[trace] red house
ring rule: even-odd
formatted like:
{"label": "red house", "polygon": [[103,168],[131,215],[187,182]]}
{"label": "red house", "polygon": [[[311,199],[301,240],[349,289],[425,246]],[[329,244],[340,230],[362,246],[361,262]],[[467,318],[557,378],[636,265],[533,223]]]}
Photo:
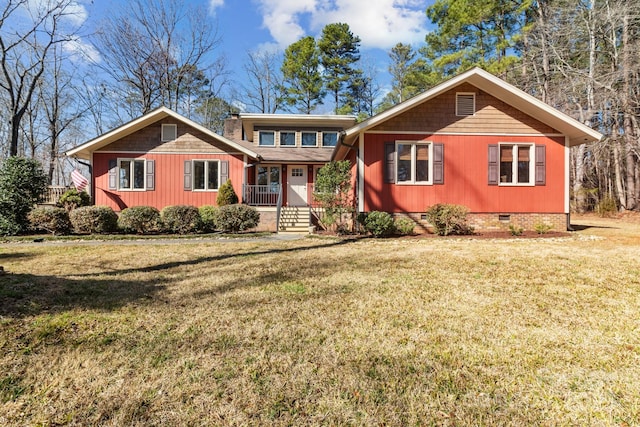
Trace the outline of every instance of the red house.
{"label": "red house", "polygon": [[507,228],[511,223],[531,230],[538,223],[546,223],[558,231],[566,228],[569,215],[569,150],[571,146],[601,139],[602,135],[483,70],[474,68],[359,124],[350,116],[288,114],[240,114],[227,119],[223,137],[166,108],[162,107],[69,151],[66,155],[88,160],[92,168],[91,191],[95,204],[111,206],[116,212],[134,205],[150,205],[159,209],[174,204],[215,205],[219,186],[230,178],[242,202],[259,207],[262,228],[307,231],[310,224],[313,187],[318,169],[331,160],[349,159],[353,164],[354,190],[358,212],[382,211],[413,218],[418,226],[426,230],[425,210],[435,203],[463,204],[470,210],[472,223],[478,229]]}
{"label": "red house", "polygon": [[343,134],[332,159],[351,159],[356,177],[358,212],[379,210],[413,218],[418,224],[426,225],[424,212],[431,204],[442,203],[465,205],[470,211],[472,224],[478,229],[505,229],[512,223],[532,230],[537,223],[548,224],[556,230],[566,230],[569,218],[569,150],[571,146],[601,139],[601,134],[485,71],[474,68],[349,129]]}

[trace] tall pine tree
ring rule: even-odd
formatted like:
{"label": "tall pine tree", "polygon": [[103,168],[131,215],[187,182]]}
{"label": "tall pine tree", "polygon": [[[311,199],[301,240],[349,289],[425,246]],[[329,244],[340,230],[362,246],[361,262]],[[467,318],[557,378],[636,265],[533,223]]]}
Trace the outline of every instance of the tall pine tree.
{"label": "tall pine tree", "polygon": [[322,77],[319,67],[320,63],[319,52],[316,45],[315,39],[311,36],[307,36],[288,46],[285,52],[284,60],[282,66],[284,102],[298,112],[309,114],[318,106],[322,104],[322,100],[325,94],[323,88]]}

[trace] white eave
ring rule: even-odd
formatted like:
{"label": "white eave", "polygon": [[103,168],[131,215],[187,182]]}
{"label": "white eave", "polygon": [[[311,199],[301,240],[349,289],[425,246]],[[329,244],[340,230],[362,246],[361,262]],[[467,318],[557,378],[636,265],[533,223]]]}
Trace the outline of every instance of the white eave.
{"label": "white eave", "polygon": [[356,122],[356,117],[348,115],[336,115],[328,114],[324,115],[310,114],[276,114],[240,113],[239,117],[242,121],[243,127],[247,140],[253,141],[253,137],[252,133],[256,126],[271,127],[275,130],[284,127],[335,128],[342,130],[352,127]]}
{"label": "white eave", "polygon": [[200,125],[185,117],[163,106],[155,109],[144,115],[108,132],[82,144],[66,152],[65,156],[90,160],[92,153],[124,137],[140,130],[158,121],[167,117],[172,117],[223,143],[235,150],[258,160],[259,155],[253,151]]}
{"label": "white eave", "polygon": [[523,112],[535,119],[555,129],[562,134],[568,137],[571,146],[594,141],[599,141],[604,135],[585,125],[521,90],[491,74],[479,68],[473,68],[420,94],[346,130],[342,136],[343,144],[338,144],[333,154],[333,158],[342,158],[348,149],[347,145],[353,145],[357,135],[409,110],[414,107],[430,100],[450,90],[463,83],[469,83],[481,90]]}

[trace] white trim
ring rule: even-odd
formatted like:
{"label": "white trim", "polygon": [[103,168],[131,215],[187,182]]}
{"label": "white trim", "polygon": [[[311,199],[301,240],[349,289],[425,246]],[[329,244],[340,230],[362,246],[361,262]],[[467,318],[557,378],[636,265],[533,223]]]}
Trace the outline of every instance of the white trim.
{"label": "white trim", "polygon": [[512,147],[512,179],[517,181],[518,175],[518,150],[515,148],[522,147],[529,147],[529,182],[502,182],[499,175],[498,185],[505,187],[524,187],[535,186],[535,144],[532,142],[512,142],[504,141],[498,143],[498,171],[500,174],[501,160],[500,162],[501,151],[501,147],[507,145]]}
{"label": "white trim", "polygon": [[358,212],[364,212],[364,190],[365,192],[364,173],[365,169],[364,158],[365,153],[364,133],[359,134],[359,146],[357,160],[357,173],[358,195]]}
{"label": "white trim", "polygon": [[[319,138],[320,142],[320,147],[325,148],[329,148],[333,149],[338,145],[339,137],[339,132],[337,131],[319,131],[318,133],[320,134]],[[334,134],[335,136],[335,144],[333,145],[324,145],[324,135],[327,134]]]}
{"label": "white trim", "polygon": [[[287,148],[293,148],[297,147],[297,131],[287,130],[280,130],[276,132],[278,132],[277,145],[278,147]],[[282,134],[285,133],[289,133],[293,134],[294,138],[293,145],[284,145],[280,142],[282,142]]]}
{"label": "white trim", "polygon": [[243,157],[243,185],[248,183],[248,156],[245,154]]}
{"label": "white trim", "polygon": [[[177,139],[177,124],[161,124],[161,142],[168,142],[173,141]],[[173,137],[169,138],[170,137],[167,137],[165,129],[173,129]]]}
{"label": "white trim", "polygon": [[[433,141],[402,140],[395,140],[395,166],[394,177],[395,185],[433,185]],[[411,180],[398,181],[398,169],[400,161],[398,154],[398,144],[411,146],[411,168],[410,172],[411,176]],[[419,145],[428,146],[428,179],[425,181],[417,181],[416,178],[417,154],[416,150]]]}
{"label": "white trim", "polygon": [[[274,163],[261,163],[256,165],[255,166],[255,179],[256,185],[266,185],[271,189],[272,182],[271,181],[271,168],[278,168],[279,170],[278,176],[280,181],[276,183],[281,186],[283,181],[282,176],[282,171],[283,169],[282,164]],[[267,184],[260,184],[258,181],[260,168],[266,168]]]}
{"label": "white trim", "polygon": [[[305,148],[318,148],[318,138],[319,132],[317,131],[308,131],[304,130],[306,131],[300,131],[300,147]],[[303,142],[304,138],[304,134],[311,134],[312,132],[315,136],[315,145],[304,145]]]}
{"label": "white trim", "polygon": [[[459,117],[463,117],[474,116],[476,112],[476,93],[474,92],[456,92],[455,101],[455,115]],[[459,100],[459,96],[468,96],[471,95],[472,99],[472,103],[471,107],[472,111],[471,114],[460,114],[459,107],[460,103]]]}
{"label": "white trim", "polygon": [[227,152],[190,152],[186,151],[172,152],[141,151],[94,151],[93,154],[122,154],[126,155],[131,154],[142,154],[151,156],[160,155],[173,155],[171,156],[180,155],[217,155],[221,156],[230,155],[244,155],[240,152],[235,152],[231,153]]}
{"label": "white trim", "polygon": [[[221,159],[191,159],[192,167],[191,171],[192,191],[197,192],[217,192],[222,184],[221,181]],[[217,172],[217,188],[212,189],[206,188],[208,184],[207,179],[208,174],[209,162],[214,162],[218,163]],[[195,162],[204,162],[204,182],[205,188],[201,189],[196,189],[195,186],[196,177],[195,176]]]}
{"label": "white trim", "polygon": [[428,131],[396,131],[384,130],[378,131],[374,130],[370,130],[362,133],[374,135],[377,134],[402,135],[436,135],[443,136],[447,135],[456,136],[486,136],[509,137],[547,137],[551,138],[556,137],[565,137],[565,135],[553,133],[546,134],[542,133],[538,134],[500,133],[489,133],[467,132],[450,132]]}
{"label": "white trim", "polygon": [[[135,192],[146,191],[146,178],[147,170],[146,172],[147,159],[143,158],[131,158],[124,157],[116,159],[116,185],[117,191],[130,192]],[[121,165],[121,161],[127,161],[131,162],[129,169],[129,178],[132,184],[133,184],[134,180],[134,166],[135,162],[142,162],[143,166],[143,186],[140,188],[133,188],[134,185],[130,185],[131,188],[125,188],[121,187],[120,175]]]}
{"label": "white trim", "polygon": [[570,141],[568,137],[565,137],[564,162],[565,171],[564,176],[564,202],[565,214],[570,214]]}
{"label": "white trim", "polygon": [[[260,147],[275,147],[276,145],[276,138],[277,132],[274,130],[259,130],[258,133],[258,141],[257,146]],[[261,138],[262,134],[266,134],[269,133],[273,134],[273,144],[261,144]]]}

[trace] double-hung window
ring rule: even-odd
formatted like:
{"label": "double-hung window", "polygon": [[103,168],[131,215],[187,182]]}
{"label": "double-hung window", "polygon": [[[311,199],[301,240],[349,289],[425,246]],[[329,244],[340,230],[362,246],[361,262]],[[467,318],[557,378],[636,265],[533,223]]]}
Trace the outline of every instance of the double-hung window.
{"label": "double-hung window", "polygon": [[432,179],[431,172],[433,168],[432,156],[432,144],[428,142],[404,141],[396,141],[396,183],[401,184],[432,184]]}
{"label": "double-hung window", "polygon": [[499,158],[500,166],[500,185],[534,185],[535,166],[534,155],[534,148],[533,144],[510,144],[500,144]]}
{"label": "double-hung window", "polygon": [[220,162],[217,160],[193,160],[193,190],[210,191],[218,190],[220,179]]}
{"label": "double-hung window", "polygon": [[261,187],[261,192],[263,188],[264,189],[268,189],[269,192],[277,193],[279,189],[280,181],[280,166],[261,166],[263,165],[257,167],[257,184],[266,187]]}
{"label": "double-hung window", "polygon": [[118,189],[123,190],[145,190],[145,160],[141,159],[118,159]]}
{"label": "double-hung window", "polygon": [[260,131],[259,134],[259,145],[262,146],[274,146],[275,144],[275,132],[273,131]]}

